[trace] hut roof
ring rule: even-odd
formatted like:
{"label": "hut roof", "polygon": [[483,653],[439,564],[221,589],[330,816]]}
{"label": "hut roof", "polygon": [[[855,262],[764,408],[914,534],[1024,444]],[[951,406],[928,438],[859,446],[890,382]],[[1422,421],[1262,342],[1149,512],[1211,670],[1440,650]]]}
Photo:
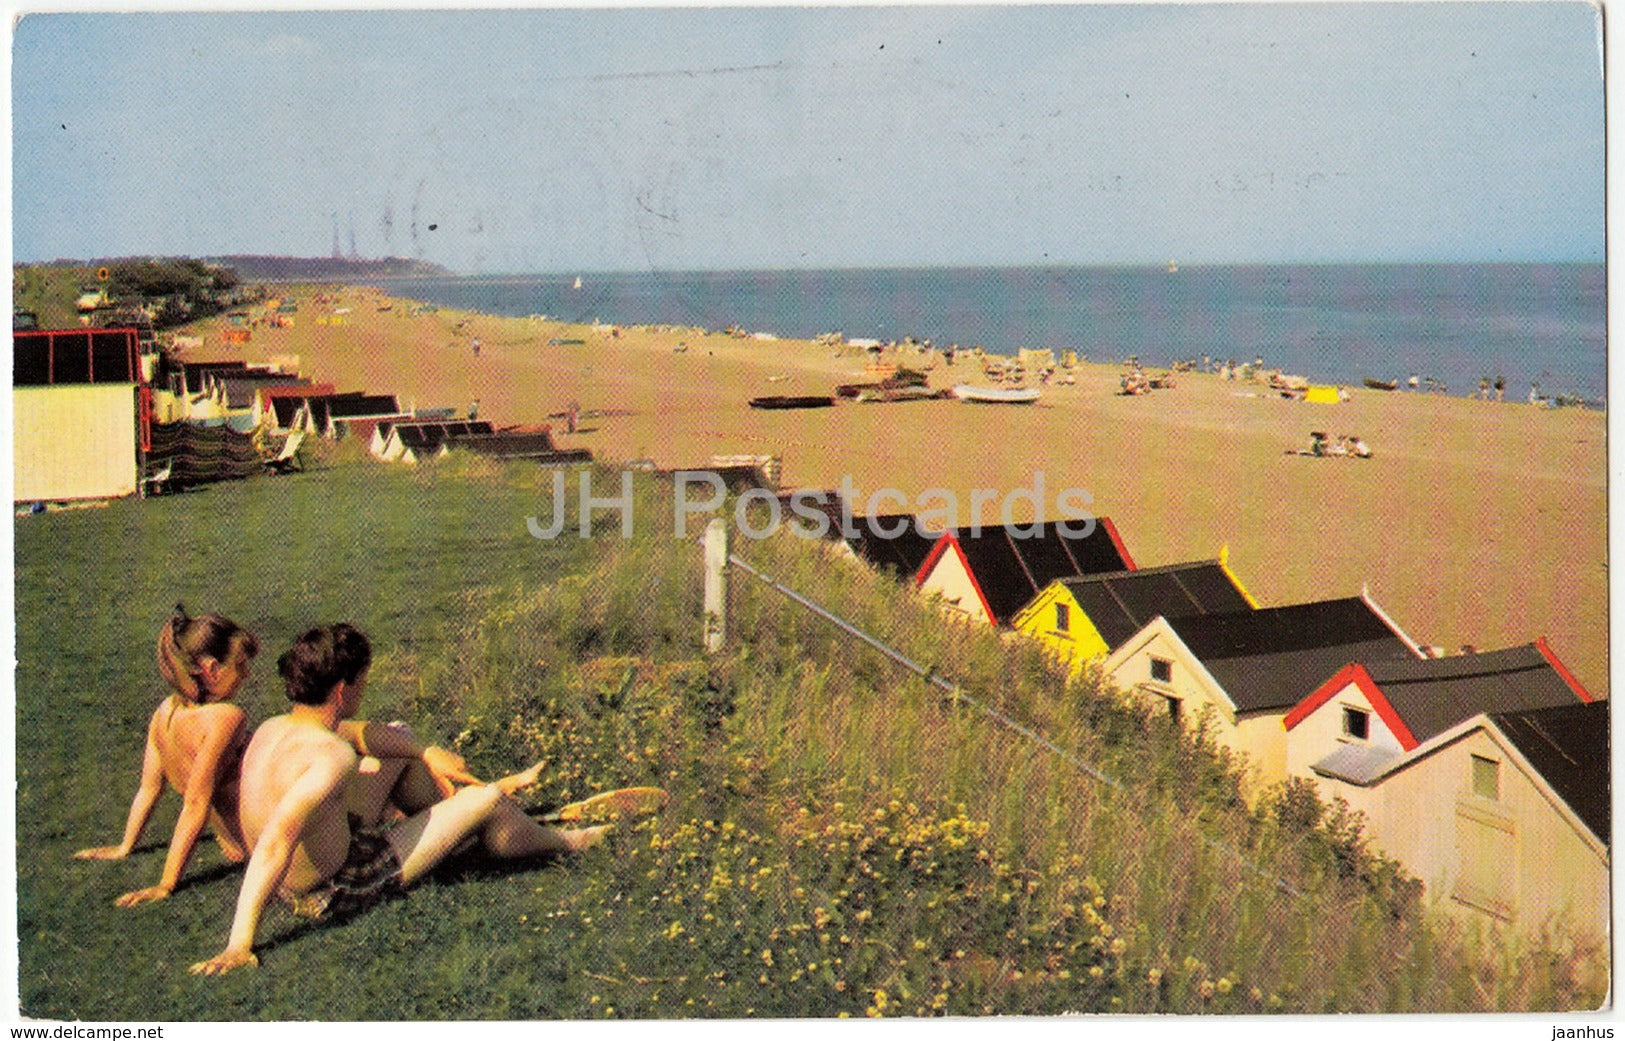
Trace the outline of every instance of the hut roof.
{"label": "hut roof", "polygon": [[[909,514],[872,515],[851,517],[853,536],[847,537],[841,533],[847,543],[857,556],[872,566],[893,571],[901,578],[915,579],[942,535],[922,532],[915,516]],[[829,493],[835,497],[832,501],[832,524],[839,526],[841,519],[838,493]]]}
{"label": "hut roof", "polygon": [[1571,705],[1589,698],[1569,683],[1535,642],[1507,649],[1426,660],[1362,662],[1367,674],[1419,743],[1478,713],[1518,712],[1559,705]]}
{"label": "hut roof", "polygon": [[281,374],[269,374],[250,373],[245,375],[216,375],[212,381],[219,387],[226,400],[226,408],[238,409],[250,407],[259,388],[266,386],[303,388],[308,382],[296,376]]}
{"label": "hut roof", "polygon": [[1098,518],[1086,534],[1077,532],[1078,521],[1052,521],[1035,524],[952,529],[938,544],[921,568],[922,578],[951,544],[957,545],[997,625],[1003,625],[1052,580],[1069,577],[1135,569],[1109,518]]}
{"label": "hut roof", "polygon": [[1610,761],[1608,702],[1598,701],[1516,711],[1490,713],[1491,720],[1601,842],[1607,845],[1611,836],[1609,771]]}
{"label": "hut roof", "polygon": [[387,437],[393,432],[404,446],[415,451],[436,448],[443,443],[464,438],[490,436],[495,432],[492,423],[484,421],[421,422],[397,420],[379,422],[380,436]]}
{"label": "hut roof", "polygon": [[1247,611],[1253,607],[1220,562],[1213,560],[1102,574],[1067,577],[1060,580],[1110,648],[1118,647],[1158,615],[1170,618]]}
{"label": "hut roof", "polygon": [[360,418],[399,417],[403,415],[394,395],[340,394],[327,399],[328,417],[333,420]]}
{"label": "hut roof", "polygon": [[1239,712],[1291,708],[1315,692],[1325,681],[1351,662],[1378,663],[1417,658],[1410,645],[1364,597],[1356,597],[1253,610],[1165,619],[1167,623],[1221,685]]}

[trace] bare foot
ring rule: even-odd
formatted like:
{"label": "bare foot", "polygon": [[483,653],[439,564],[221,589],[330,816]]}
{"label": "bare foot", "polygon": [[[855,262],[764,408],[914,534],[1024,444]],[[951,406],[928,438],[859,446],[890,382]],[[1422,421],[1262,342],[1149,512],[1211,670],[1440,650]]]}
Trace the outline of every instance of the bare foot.
{"label": "bare foot", "polygon": [[602,842],[607,834],[611,829],[613,825],[602,825],[594,827],[581,829],[574,829],[563,832],[569,844],[571,852],[578,853],[590,848]]}
{"label": "bare foot", "polygon": [[510,775],[493,782],[504,793],[511,796],[538,783],[547,760],[543,759],[524,771]]}

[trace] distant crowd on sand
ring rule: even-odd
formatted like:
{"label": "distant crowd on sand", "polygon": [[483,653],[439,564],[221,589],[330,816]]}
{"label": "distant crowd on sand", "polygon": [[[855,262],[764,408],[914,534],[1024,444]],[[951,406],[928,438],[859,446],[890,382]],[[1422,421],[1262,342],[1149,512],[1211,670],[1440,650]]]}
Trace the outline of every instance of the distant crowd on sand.
{"label": "distant crowd on sand", "polygon": [[[580,852],[600,842],[608,826],[560,829],[533,819],[513,797],[539,780],[542,763],[488,784],[477,779],[457,753],[420,741],[406,725],[359,720],[373,652],[365,634],[345,622],[303,631],[276,663],[292,706],[250,732],[246,714],[231,702],[247,678],[260,646],[254,635],[221,615],[191,616],[179,605],[157,636],[157,667],[171,691],[149,719],[140,779],[119,844],[80,850],[79,859],[115,860],[133,852],[167,783],[184,798],[158,884],[122,895],[115,904],[127,908],[167,898],[179,884],[206,823],[210,826],[226,860],[246,865],[227,944],[219,954],[190,966],[194,974],[215,975],[258,963],[252,949],[261,916],[271,900],[280,899],[297,915],[320,919],[347,918],[404,891],[452,854],[475,846],[491,857],[511,859]],[[665,798],[659,789],[633,790]]]}

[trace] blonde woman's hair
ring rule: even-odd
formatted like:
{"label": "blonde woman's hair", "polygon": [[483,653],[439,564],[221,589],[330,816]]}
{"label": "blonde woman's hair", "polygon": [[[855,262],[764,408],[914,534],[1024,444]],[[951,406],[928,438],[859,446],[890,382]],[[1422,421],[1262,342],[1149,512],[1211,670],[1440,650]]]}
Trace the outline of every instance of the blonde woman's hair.
{"label": "blonde woman's hair", "polygon": [[222,615],[210,614],[194,618],[188,616],[183,604],[176,603],[174,616],[163,625],[158,636],[156,657],[159,673],[181,698],[190,703],[202,702],[205,692],[201,681],[203,660],[208,657],[225,664],[239,654],[250,660],[259,652],[254,635]]}

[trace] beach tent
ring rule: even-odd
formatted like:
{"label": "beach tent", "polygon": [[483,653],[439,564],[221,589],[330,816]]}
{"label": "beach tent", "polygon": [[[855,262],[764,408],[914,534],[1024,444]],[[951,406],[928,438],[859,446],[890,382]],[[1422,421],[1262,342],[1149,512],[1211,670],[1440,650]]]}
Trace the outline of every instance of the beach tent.
{"label": "beach tent", "polygon": [[133,329],[15,330],[13,369],[13,455],[14,501],[57,501],[110,498],[134,494],[138,489],[143,452],[151,430],[151,388],[144,382],[137,331]]}
{"label": "beach tent", "polygon": [[1325,799],[1340,799],[1361,816],[1369,843],[1428,886],[1432,905],[1457,916],[1529,936],[1557,927],[1567,934],[1604,940],[1609,923],[1610,841],[1609,723],[1607,701],[1593,701],[1543,643],[1423,662],[1357,665],[1323,686],[1302,712],[1289,715],[1289,759],[1312,778]]}
{"label": "beach tent", "polygon": [[1365,593],[1357,597],[1209,615],[1154,619],[1108,655],[1101,667],[1120,689],[1193,728],[1208,726],[1216,741],[1247,757],[1246,779],[1250,795],[1287,777],[1285,715],[1351,661],[1381,662],[1422,659],[1421,648]]}
{"label": "beach tent", "polygon": [[1340,400],[1339,387],[1328,385],[1309,385],[1304,393],[1304,400],[1308,402],[1331,404],[1337,404]]}
{"label": "beach tent", "polygon": [[1025,525],[964,527],[951,529],[938,539],[917,573],[916,585],[924,592],[938,595],[945,606],[975,620],[1002,627],[1047,584],[1059,578],[1137,569],[1110,518],[1100,517],[1090,526],[1080,520],[1054,521]]}
{"label": "beach tent", "polygon": [[1219,559],[1092,575],[1060,578],[1050,583],[1011,619],[1011,627],[1037,640],[1078,671],[1086,661],[1106,655],[1158,616],[1170,618],[1251,610],[1259,606],[1227,566],[1227,549],[1222,549]]}

